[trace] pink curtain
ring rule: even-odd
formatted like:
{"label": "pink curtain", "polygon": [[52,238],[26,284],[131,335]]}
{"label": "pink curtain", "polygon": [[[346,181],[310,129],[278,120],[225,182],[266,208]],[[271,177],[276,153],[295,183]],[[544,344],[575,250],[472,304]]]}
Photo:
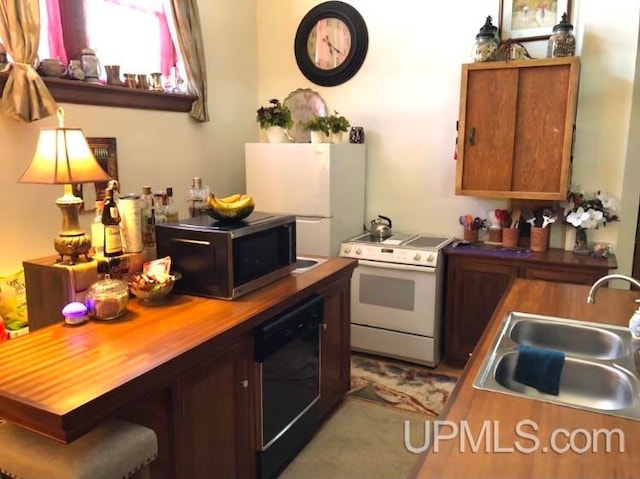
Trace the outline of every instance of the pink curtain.
{"label": "pink curtain", "polygon": [[[48,40],[51,56],[53,58],[58,58],[65,65],[67,65],[68,60],[64,44],[62,24],[60,12],[60,7],[59,0],[46,0],[48,17]],[[39,40],[43,41],[44,39]]]}
{"label": "pink curtain", "polygon": [[[177,56],[169,28],[163,5],[163,0],[105,0],[109,3],[123,7],[129,8],[156,16],[159,27],[159,33],[160,55],[161,73],[164,75],[169,75],[172,67],[176,65],[177,61]],[[50,1],[59,1],[57,0],[47,0]]]}

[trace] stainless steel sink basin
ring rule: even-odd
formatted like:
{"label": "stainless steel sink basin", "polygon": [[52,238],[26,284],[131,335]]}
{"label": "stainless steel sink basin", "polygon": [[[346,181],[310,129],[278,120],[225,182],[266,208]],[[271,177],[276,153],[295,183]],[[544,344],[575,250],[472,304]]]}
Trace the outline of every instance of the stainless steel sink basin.
{"label": "stainless steel sink basin", "polygon": [[517,319],[510,329],[510,338],[516,343],[564,351],[568,355],[588,358],[603,359],[615,359],[623,357],[629,354],[628,342],[623,338],[630,335],[627,328],[617,328],[612,331],[599,326],[595,327],[580,322],[568,320],[561,321],[545,319],[535,319]]}
{"label": "stainless steel sink basin", "polygon": [[[640,420],[640,376],[634,362],[633,353],[640,346],[640,342],[633,340],[627,328],[617,326],[515,312],[510,312],[504,320],[500,332],[474,383],[476,388],[577,408],[633,419]],[[518,343],[558,350],[565,352],[565,360],[561,376],[558,395],[548,394],[514,380],[514,374],[518,358]]]}

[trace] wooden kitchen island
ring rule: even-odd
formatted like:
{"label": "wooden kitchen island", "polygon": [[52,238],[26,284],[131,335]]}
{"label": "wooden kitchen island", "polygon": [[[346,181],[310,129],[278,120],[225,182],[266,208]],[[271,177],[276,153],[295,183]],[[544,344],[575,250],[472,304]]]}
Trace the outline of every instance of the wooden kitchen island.
{"label": "wooden kitchen island", "polygon": [[[640,292],[603,288],[597,292],[595,305],[586,303],[590,287],[536,280],[516,279],[499,304],[490,322],[475,349],[440,420],[450,421],[461,429],[465,426],[470,434],[466,440],[459,434],[453,439],[439,441],[437,452],[433,443],[416,464],[410,477],[423,479],[432,478],[507,478],[511,479],[524,478],[635,478],[640,470],[640,456],[637,451],[640,440],[640,422],[474,388],[473,383],[499,332],[502,321],[510,311],[523,312],[626,326],[633,312],[638,306],[634,301],[640,297]],[[600,436],[599,451],[594,453],[591,448],[580,454],[568,447],[569,439],[563,432],[557,433],[555,443],[551,441],[553,431],[561,428],[575,435],[576,450],[586,446],[585,432],[591,433],[595,429],[621,429],[624,439],[624,451],[620,453],[617,435],[611,442],[611,452],[605,452],[604,436]],[[531,421],[538,427],[527,426],[522,429],[526,434],[535,436],[539,442],[538,448],[533,440],[518,433],[515,426],[522,420]],[[479,440],[483,426],[488,433],[486,438]],[[450,434],[452,429],[443,427],[442,434]],[[565,448],[568,452],[557,452]]]}
{"label": "wooden kitchen island", "polygon": [[324,417],[339,403],[350,385],[350,278],[358,261],[344,258],[332,258],[307,272],[290,275],[234,301],[224,301],[174,294],[161,306],[145,306],[132,298],[125,316],[117,320],[105,322],[92,321],[76,327],[58,323],[14,340],[0,344],[0,417],[62,442],[70,442],[110,418],[117,417],[151,427],[158,435],[159,457],[151,466],[152,478],[255,477],[256,424],[253,333],[256,326],[316,292],[324,297],[324,316],[321,341],[321,413]]}

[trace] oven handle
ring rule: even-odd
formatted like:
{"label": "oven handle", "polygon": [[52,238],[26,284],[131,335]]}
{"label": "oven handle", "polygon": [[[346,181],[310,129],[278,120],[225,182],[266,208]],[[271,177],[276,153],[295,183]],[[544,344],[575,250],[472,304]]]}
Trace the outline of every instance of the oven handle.
{"label": "oven handle", "polygon": [[358,264],[368,266],[384,269],[392,269],[404,271],[412,271],[428,273],[436,273],[436,268],[428,266],[429,267],[421,266],[409,265],[392,263],[380,262],[365,260],[358,260]]}

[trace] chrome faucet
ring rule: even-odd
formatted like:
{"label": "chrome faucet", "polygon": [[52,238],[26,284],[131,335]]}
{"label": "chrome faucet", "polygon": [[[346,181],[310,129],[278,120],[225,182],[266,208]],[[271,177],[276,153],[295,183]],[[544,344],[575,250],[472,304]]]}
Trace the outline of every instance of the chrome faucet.
{"label": "chrome faucet", "polygon": [[620,274],[611,274],[602,277],[595,282],[592,286],[588,295],[587,300],[588,303],[595,303],[595,295],[598,290],[603,284],[615,279],[623,280],[627,281],[640,288],[640,281],[628,276]]}

